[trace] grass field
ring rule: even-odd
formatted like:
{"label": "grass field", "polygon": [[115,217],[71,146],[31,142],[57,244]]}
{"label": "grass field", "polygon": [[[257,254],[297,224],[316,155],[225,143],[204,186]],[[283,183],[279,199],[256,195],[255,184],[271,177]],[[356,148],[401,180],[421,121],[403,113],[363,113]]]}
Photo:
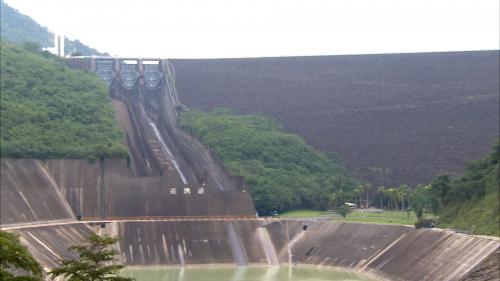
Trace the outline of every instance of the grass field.
{"label": "grass field", "polygon": [[[350,213],[344,218],[336,214],[326,212],[311,210],[295,210],[280,214],[278,217],[283,218],[291,218],[322,217],[329,218],[330,220],[342,222],[364,222],[371,223],[394,224],[413,225],[417,220],[414,212],[386,210],[380,213],[373,213],[365,212],[357,210]],[[429,218],[436,218],[431,216],[426,217]]]}

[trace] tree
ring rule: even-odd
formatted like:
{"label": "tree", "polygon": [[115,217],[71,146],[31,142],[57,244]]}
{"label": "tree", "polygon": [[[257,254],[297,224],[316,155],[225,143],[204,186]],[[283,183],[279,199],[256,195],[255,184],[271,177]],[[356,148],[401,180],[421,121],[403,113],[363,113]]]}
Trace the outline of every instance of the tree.
{"label": "tree", "polygon": [[[0,280],[11,281],[34,281],[43,280],[43,272],[41,267],[37,261],[31,256],[26,247],[20,244],[18,235],[0,230]],[[16,275],[12,273],[12,271],[21,272],[25,272],[25,275]]]}
{"label": "tree", "polygon": [[364,191],[364,187],[363,184],[359,184],[354,190],[355,195],[356,193],[357,201],[357,207],[360,208],[362,207],[362,196]]}
{"label": "tree", "polygon": [[365,193],[366,191],[366,195],[365,208],[368,208],[369,206],[369,193],[371,186],[371,184],[367,182],[363,184],[363,189]]}
{"label": "tree", "polygon": [[27,41],[26,41],[22,43],[23,48],[27,51],[34,53],[39,53],[41,50],[41,48],[39,44],[35,42]]}
{"label": "tree", "polygon": [[399,189],[402,206],[401,209],[403,210],[405,210],[410,206],[404,206],[407,201],[409,205],[411,192],[410,186],[402,184]]}
{"label": "tree", "polygon": [[384,194],[385,186],[379,186],[377,189],[379,197],[380,202],[379,203],[379,208],[383,209],[383,202],[385,198],[385,192]]}
{"label": "tree", "polygon": [[53,269],[50,273],[51,277],[54,278],[61,275],[71,281],[102,281],[106,280],[117,281],[124,281],[133,280],[132,278],[128,278],[117,276],[119,270],[125,266],[117,263],[116,256],[119,251],[109,248],[120,239],[117,237],[112,237],[100,236],[93,234],[88,239],[89,244],[85,245],[77,245],[67,248],[71,251],[75,251],[80,258],[76,260],[61,260],[61,267]]}
{"label": "tree", "polygon": [[330,201],[330,205],[332,209],[338,213],[344,218],[345,218],[348,213],[352,211],[352,207],[347,204],[351,197],[348,193],[342,190],[339,190],[331,195]]}
{"label": "tree", "polygon": [[436,212],[440,210],[449,191],[450,187],[450,178],[448,175],[444,174],[443,175],[439,175],[433,179],[430,187],[430,191],[435,198],[437,198],[437,202],[436,203],[433,207]]}

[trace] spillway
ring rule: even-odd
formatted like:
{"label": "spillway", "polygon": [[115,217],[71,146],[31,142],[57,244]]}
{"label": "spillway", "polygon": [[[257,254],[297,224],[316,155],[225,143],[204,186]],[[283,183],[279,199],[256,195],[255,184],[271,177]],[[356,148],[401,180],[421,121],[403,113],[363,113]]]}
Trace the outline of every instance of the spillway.
{"label": "spillway", "polygon": [[176,160],[172,153],[167,146],[154,122],[150,120],[148,120],[149,125],[150,125],[154,132],[156,137],[160,143],[163,151],[171,162],[172,162],[175,168],[175,169],[181,178],[183,184],[187,184],[188,183],[186,178],[181,170],[180,171],[179,165]]}

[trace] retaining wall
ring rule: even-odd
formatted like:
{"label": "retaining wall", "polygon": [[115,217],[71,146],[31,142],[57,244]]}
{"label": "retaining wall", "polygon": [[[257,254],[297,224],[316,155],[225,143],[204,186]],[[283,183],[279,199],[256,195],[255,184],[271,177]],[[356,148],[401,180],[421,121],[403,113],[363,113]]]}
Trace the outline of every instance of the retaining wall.
{"label": "retaining wall", "polygon": [[257,232],[258,228],[262,226],[262,222],[257,220],[250,220],[246,221],[157,221],[145,222],[141,221],[129,222],[114,222],[107,224],[105,230],[107,234],[118,235],[122,237],[120,245],[123,261],[128,265],[177,265],[200,264],[226,264],[245,265],[255,263],[267,264],[264,245]]}
{"label": "retaining wall", "polygon": [[[251,264],[272,265],[277,258],[282,265],[287,263],[342,267],[369,274],[383,280],[407,280],[411,281],[432,280],[498,280],[491,268],[498,268],[498,256],[494,256],[498,248],[499,241],[442,230],[416,230],[405,226],[323,222],[290,220],[180,221],[115,221],[106,223],[104,228],[98,226],[94,229],[100,234],[119,235],[122,239],[117,246],[122,260],[126,265],[155,266],[181,266],[205,264],[222,264],[245,265]],[[67,251],[67,247],[82,242],[92,231],[88,225],[82,223],[53,226],[42,226],[13,230],[21,235],[23,241],[38,260],[48,268],[55,266],[60,258],[74,258],[74,254]],[[465,279],[471,272],[474,279]],[[307,225],[307,230],[303,230],[303,225]]]}
{"label": "retaining wall", "polygon": [[430,280],[460,280],[467,276],[472,270],[478,266],[497,250],[499,245],[498,241],[471,236],[444,230],[426,229],[414,230],[407,233],[400,239],[366,264],[364,268],[367,271],[392,280],[417,280],[421,281]]}
{"label": "retaining wall", "polygon": [[[169,216],[255,216],[255,210],[250,195],[246,190],[232,191],[220,191],[201,185],[186,185],[172,184],[167,177],[134,177],[126,161],[120,159],[90,162],[86,160],[61,160],[1,159],[1,224],[27,223],[54,220],[74,220],[78,215],[84,219],[109,218]],[[190,189],[187,194],[185,188]],[[175,188],[175,195],[171,190]]]}
{"label": "retaining wall", "polygon": [[329,266],[335,266],[347,268],[358,268],[403,235],[412,230],[412,228],[398,225],[383,225],[356,223],[342,223],[321,222],[317,223],[309,224],[302,238],[296,242],[292,249],[292,262],[296,263]]}
{"label": "retaining wall", "polygon": [[66,224],[68,225],[44,226],[22,229],[15,230],[21,237],[21,242],[26,245],[34,257],[46,268],[53,268],[60,265],[59,262],[62,259],[74,259],[78,257],[74,252],[68,251],[68,247],[75,245],[83,244],[88,236],[92,233],[92,229],[88,226],[84,224]]}
{"label": "retaining wall", "polygon": [[64,198],[64,196],[60,193],[54,180],[48,172],[45,165],[40,161],[20,159],[15,160],[9,159],[1,159],[0,182],[0,223],[3,225],[21,223],[30,223],[38,221],[59,220],[69,220],[74,219],[71,209]]}

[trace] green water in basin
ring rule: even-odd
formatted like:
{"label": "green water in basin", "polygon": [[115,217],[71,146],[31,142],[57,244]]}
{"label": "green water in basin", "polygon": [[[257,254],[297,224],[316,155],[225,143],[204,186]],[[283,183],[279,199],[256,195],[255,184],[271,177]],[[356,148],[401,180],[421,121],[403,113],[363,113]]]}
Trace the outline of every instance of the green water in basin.
{"label": "green water in basin", "polygon": [[222,267],[216,267],[212,268],[125,268],[120,275],[128,277],[134,277],[138,281],[227,281],[323,281],[341,281],[339,280],[350,281],[359,280],[363,281],[374,280],[364,276],[351,272],[341,270],[325,269],[318,269],[303,267],[242,267],[238,268]]}

